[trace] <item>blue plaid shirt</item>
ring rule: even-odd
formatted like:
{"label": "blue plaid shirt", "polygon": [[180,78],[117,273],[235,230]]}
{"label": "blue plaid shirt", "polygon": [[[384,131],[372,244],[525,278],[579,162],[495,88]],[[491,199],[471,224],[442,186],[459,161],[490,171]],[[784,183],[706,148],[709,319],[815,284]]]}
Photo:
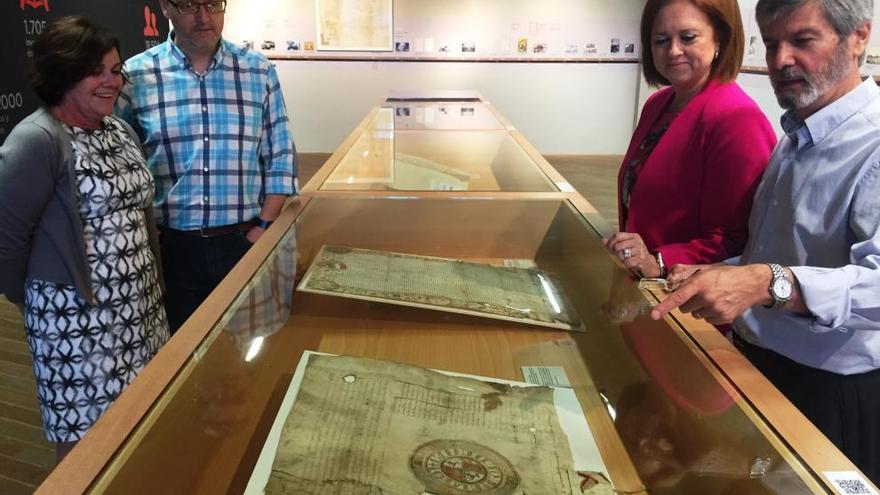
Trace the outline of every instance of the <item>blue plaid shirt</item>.
{"label": "blue plaid shirt", "polygon": [[266,194],[291,195],[296,193],[297,160],[284,102],[275,68],[262,54],[223,40],[205,75],[196,74],[184,53],[172,42],[173,32],[167,41],[129,59],[124,65],[132,83],[125,86],[117,102],[116,113],[134,127],[143,142],[148,164],[155,178],[156,188],[154,203],[158,224],[180,230],[190,230],[235,224],[252,219],[260,213],[262,200]]}

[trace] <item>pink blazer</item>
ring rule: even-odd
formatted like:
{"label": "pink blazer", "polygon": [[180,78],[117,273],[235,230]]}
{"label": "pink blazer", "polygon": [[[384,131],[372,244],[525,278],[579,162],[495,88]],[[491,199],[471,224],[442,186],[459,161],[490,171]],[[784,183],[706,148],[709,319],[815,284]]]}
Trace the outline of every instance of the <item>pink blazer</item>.
{"label": "pink blazer", "polygon": [[[650,250],[660,251],[667,265],[713,263],[741,254],[748,238],[748,219],[755,191],[776,141],[774,132],[766,117],[753,100],[735,83],[718,83],[711,80],[672,122],[641,169],[631,196],[626,226],[620,217],[620,230],[640,234]],[[618,177],[618,193],[627,163],[632,159],[651,127],[674,96],[672,88],[665,88],[652,95],[645,104]]]}

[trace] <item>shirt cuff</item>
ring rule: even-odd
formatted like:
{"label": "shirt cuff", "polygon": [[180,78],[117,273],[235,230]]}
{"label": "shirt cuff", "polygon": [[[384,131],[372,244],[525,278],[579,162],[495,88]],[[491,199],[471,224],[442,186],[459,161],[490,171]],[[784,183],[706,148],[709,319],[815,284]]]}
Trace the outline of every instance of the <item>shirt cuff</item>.
{"label": "shirt cuff", "polygon": [[799,266],[801,267],[788,267],[796,277],[805,304],[812,316],[811,328],[814,332],[823,333],[840,328],[848,320],[851,309],[848,278],[845,271],[837,269]]}
{"label": "shirt cuff", "polygon": [[272,176],[270,175],[266,177],[265,188],[265,194],[270,195],[283,195],[287,196],[295,194],[297,189],[295,183],[296,177],[292,176]]}

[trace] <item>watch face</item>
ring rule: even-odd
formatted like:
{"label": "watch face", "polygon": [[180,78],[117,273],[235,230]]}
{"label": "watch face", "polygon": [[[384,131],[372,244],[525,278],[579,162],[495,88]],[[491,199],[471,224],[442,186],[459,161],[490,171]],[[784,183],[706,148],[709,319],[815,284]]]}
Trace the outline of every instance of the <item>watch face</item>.
{"label": "watch face", "polygon": [[790,299],[792,294],[792,285],[787,279],[783,278],[776,278],[773,283],[771,289],[773,293],[777,299],[786,300]]}

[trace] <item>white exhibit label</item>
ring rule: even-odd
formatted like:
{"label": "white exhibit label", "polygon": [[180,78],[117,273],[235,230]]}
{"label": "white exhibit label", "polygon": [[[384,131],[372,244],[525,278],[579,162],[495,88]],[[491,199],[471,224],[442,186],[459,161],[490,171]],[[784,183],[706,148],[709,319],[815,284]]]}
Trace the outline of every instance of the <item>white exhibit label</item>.
{"label": "white exhibit label", "polygon": [[571,388],[571,385],[563,368],[558,366],[523,366],[522,370],[524,381],[531,384],[548,386],[563,387]]}
{"label": "white exhibit label", "polygon": [[557,187],[561,190],[560,191],[569,193],[571,192],[575,192],[575,189],[570,183],[561,181],[556,183]]}
{"label": "white exhibit label", "polygon": [[833,472],[823,472],[822,474],[828,479],[839,494],[846,495],[880,495],[865,479],[861,474],[855,471],[837,471]]}

